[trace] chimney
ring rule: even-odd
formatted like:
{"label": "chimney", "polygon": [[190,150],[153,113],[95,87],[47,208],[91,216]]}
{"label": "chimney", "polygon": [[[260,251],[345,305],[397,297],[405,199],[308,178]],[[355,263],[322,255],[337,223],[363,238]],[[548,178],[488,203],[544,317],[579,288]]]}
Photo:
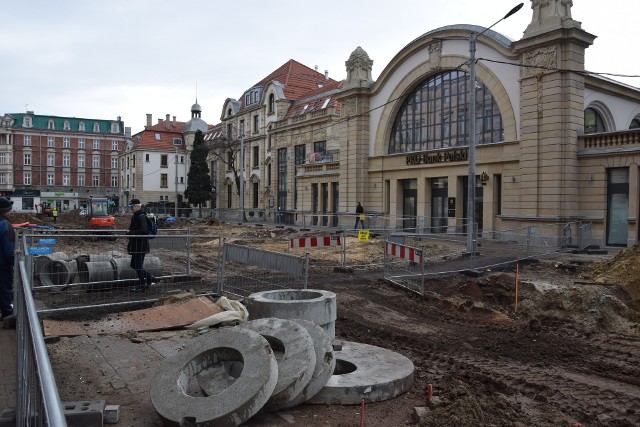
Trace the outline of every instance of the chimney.
{"label": "chimney", "polygon": [[158,118],[158,124],[162,123],[163,121],[163,119],[162,118]]}
{"label": "chimney", "polygon": [[166,114],[166,118],[165,125],[166,129],[170,129],[171,125],[170,118],[170,114]]}
{"label": "chimney", "polygon": [[173,126],[176,126],[176,116],[173,116]]}
{"label": "chimney", "polygon": [[318,69],[318,65],[315,65],[314,68],[314,69],[317,73]]}
{"label": "chimney", "polygon": [[146,124],[146,126],[152,126],[152,114],[146,114],[147,119]]}
{"label": "chimney", "polygon": [[328,80],[329,78],[329,74],[328,70],[325,70],[325,79]]}

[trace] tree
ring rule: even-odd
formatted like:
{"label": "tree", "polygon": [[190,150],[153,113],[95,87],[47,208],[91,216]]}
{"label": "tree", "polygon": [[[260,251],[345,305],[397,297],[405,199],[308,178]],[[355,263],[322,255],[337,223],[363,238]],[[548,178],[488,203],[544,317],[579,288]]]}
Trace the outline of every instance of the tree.
{"label": "tree", "polygon": [[[241,158],[240,151],[241,144],[239,132],[232,130],[231,133],[227,134],[215,139],[212,143],[210,155],[215,159],[226,166],[226,170],[231,172],[233,175],[236,189],[236,193],[240,198],[240,186],[241,188],[240,178],[241,168],[239,159]],[[246,221],[246,209],[243,213],[243,221]]]}
{"label": "tree", "polygon": [[195,135],[193,150],[191,154],[191,162],[189,171],[187,176],[188,180],[187,187],[184,194],[191,204],[201,206],[211,198],[211,180],[209,170],[206,159],[207,159],[208,150],[204,141],[204,135],[199,129]]}

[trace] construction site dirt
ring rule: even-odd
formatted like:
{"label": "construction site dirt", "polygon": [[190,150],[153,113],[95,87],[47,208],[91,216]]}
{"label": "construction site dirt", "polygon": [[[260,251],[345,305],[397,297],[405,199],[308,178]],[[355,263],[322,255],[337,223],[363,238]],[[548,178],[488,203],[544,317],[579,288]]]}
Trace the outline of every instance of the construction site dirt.
{"label": "construction site dirt", "polygon": [[[355,268],[350,273],[331,270],[321,250],[312,253],[308,287],[335,292],[337,304],[336,339],[364,343],[389,349],[408,357],[416,367],[411,391],[386,401],[354,406],[304,404],[274,413],[259,413],[244,424],[248,426],[356,426],[364,419],[364,426],[430,425],[435,426],[640,426],[640,247],[598,254],[560,253],[518,265],[517,282],[515,270],[485,271],[477,276],[458,274],[425,282],[424,296],[382,280],[379,268]],[[197,333],[191,330],[168,331],[69,337],[51,340],[47,346],[60,395],[63,401],[104,400],[110,405],[120,405],[120,426],[162,426],[149,398],[150,379],[162,362],[161,347],[178,349]],[[204,234],[225,235],[229,241],[285,248],[288,238],[305,234],[297,230],[284,231],[266,224],[256,238],[256,227],[200,222],[181,219],[176,226],[191,227]],[[74,229],[82,227],[83,219],[75,211],[59,215],[56,227]],[[13,214],[13,222],[52,223],[47,219]],[[214,262],[195,248],[191,258],[195,264]],[[128,216],[117,217],[116,228],[127,229]],[[362,266],[372,255],[362,253]],[[416,417],[415,407],[427,407]],[[381,252],[382,242],[375,242]]]}

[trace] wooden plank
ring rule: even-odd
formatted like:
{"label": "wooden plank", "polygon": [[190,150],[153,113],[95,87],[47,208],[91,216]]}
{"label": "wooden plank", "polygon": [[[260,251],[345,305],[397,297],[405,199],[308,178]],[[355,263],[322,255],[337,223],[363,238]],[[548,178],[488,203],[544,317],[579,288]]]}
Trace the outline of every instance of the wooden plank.
{"label": "wooden plank", "polygon": [[86,321],[43,320],[44,336],[107,335],[125,333],[129,331],[154,331],[181,328],[202,319],[221,312],[224,310],[206,297],[197,297],[187,301],[168,304],[141,310],[111,314],[101,319]]}

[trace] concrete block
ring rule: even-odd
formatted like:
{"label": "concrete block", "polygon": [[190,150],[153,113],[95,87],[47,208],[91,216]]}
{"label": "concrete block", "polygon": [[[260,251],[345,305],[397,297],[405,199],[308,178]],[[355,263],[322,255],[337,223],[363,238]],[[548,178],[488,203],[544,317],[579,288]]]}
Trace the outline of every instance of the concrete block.
{"label": "concrete block", "polygon": [[68,427],[102,427],[103,423],[103,413],[106,403],[104,400],[97,400],[93,401],[82,401],[62,402],[65,417]]}
{"label": "concrete block", "polygon": [[104,423],[107,424],[116,424],[119,420],[119,415],[120,405],[106,405],[104,412]]}

